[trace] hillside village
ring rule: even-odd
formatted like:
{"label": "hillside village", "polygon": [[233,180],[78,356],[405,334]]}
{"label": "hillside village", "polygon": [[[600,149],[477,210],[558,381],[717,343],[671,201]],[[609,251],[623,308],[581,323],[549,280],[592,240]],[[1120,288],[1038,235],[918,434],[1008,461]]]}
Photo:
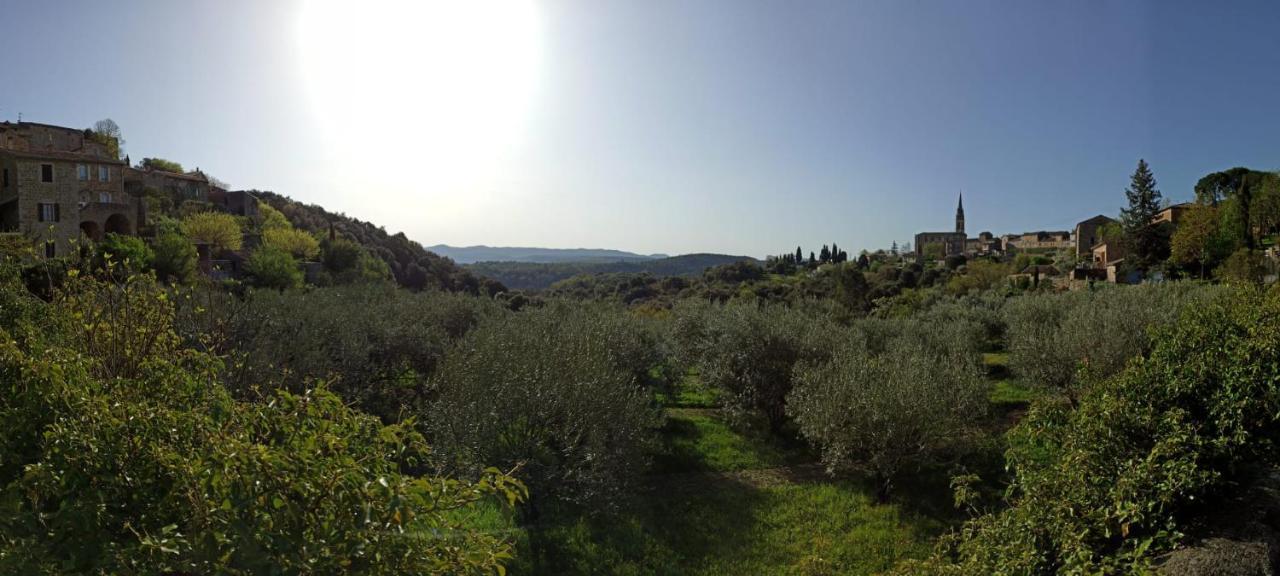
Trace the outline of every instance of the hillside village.
{"label": "hillside village", "polygon": [[[158,267],[158,272],[183,275],[188,266],[216,280],[248,280],[277,287],[329,283],[337,276],[390,277],[409,288],[439,287],[493,295],[507,290],[497,281],[479,278],[400,235],[389,236],[379,228],[272,194],[248,190],[229,190],[225,184],[197,169],[185,172],[179,163],[147,157],[136,165],[119,153],[118,129],[113,122],[97,129],[81,129],[21,121],[0,123],[0,236],[8,246],[27,247],[35,257],[62,258],[84,250],[89,242],[133,238],[146,239],[139,252],[190,244],[191,262]],[[953,230],[917,232],[913,245],[862,253],[854,261],[859,269],[889,265],[895,285],[913,288],[899,279],[967,276],[967,262],[1003,263],[1002,273],[1012,285],[1079,288],[1094,282],[1135,283],[1180,270],[1127,265],[1120,219],[1100,214],[1077,222],[1072,229],[996,235],[988,231],[968,236],[962,194],[957,203]],[[1196,193],[1210,197],[1200,207],[1224,222],[1214,228],[1230,227],[1229,219],[1251,221],[1242,240],[1217,242],[1210,251],[1205,238],[1200,264],[1224,260],[1223,247],[1234,242],[1251,250],[1264,247],[1278,219],[1271,209],[1275,175],[1238,169],[1206,176]],[[527,290],[555,288],[554,282],[568,282],[575,268],[562,266],[553,273],[547,265],[478,264],[474,269]],[[805,259],[803,250],[767,259],[763,268],[775,273],[849,261],[849,255],[834,244]],[[1172,239],[1184,219],[1197,210],[1196,202],[1160,206],[1150,218],[1151,227],[1163,240],[1163,251],[1169,252]],[[355,255],[341,258],[352,271],[335,269],[327,247],[338,245]],[[1274,249],[1251,255],[1253,267],[1273,267]],[[727,256],[706,265],[723,267],[751,260]],[[599,266],[581,268],[578,274],[622,271]],[[1247,195],[1240,189],[1252,177],[1259,192]],[[629,292],[651,280],[625,279]],[[522,279],[533,272],[551,280],[529,282]],[[687,284],[666,284],[661,290],[686,290]],[[673,275],[699,275],[686,266]],[[185,244],[172,239],[172,232],[182,232]],[[708,272],[708,278],[724,278],[727,274]],[[258,253],[257,273],[249,260]],[[1247,203],[1260,204],[1250,215]],[[1245,216],[1233,216],[1243,204]],[[888,287],[882,296],[898,293]]]}

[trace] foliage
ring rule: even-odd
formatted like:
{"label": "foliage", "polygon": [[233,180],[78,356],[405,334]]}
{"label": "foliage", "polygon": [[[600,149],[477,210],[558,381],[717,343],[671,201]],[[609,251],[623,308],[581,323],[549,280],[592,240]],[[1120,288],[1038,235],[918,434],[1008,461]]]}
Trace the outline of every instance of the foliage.
{"label": "foliage", "polygon": [[186,238],[176,232],[166,232],[160,234],[155,241],[153,267],[158,277],[164,281],[170,281],[180,284],[188,283],[195,276],[198,256],[195,246]]}
{"label": "foliage", "polygon": [[559,283],[584,275],[593,276],[615,274],[637,275],[648,274],[655,278],[678,277],[687,280],[701,276],[707,269],[749,259],[743,256],[733,256],[717,254],[688,254],[668,258],[606,262],[568,262],[546,263],[524,262],[479,262],[467,265],[468,270],[500,282],[509,288],[523,290],[545,290]]}
{"label": "foliage", "polygon": [[143,170],[153,170],[181,174],[185,173],[182,165],[177,162],[161,158],[144,158],[139,165]]}
{"label": "foliage", "polygon": [[7,512],[0,516],[0,572],[8,574],[315,573],[490,573],[510,556],[507,542],[456,522],[459,512],[498,495],[506,503],[522,497],[522,486],[497,471],[488,471],[475,483],[405,474],[403,466],[423,460],[427,446],[409,426],[384,426],[347,408],[322,388],[299,395],[280,392],[268,403],[234,402],[217,382],[217,360],[181,347],[172,329],[171,298],[148,276],[135,276],[115,284],[74,275],[52,304],[29,297],[11,274],[0,278],[0,383],[0,501]]}
{"label": "foliage", "polygon": [[301,286],[303,281],[303,275],[296,260],[287,252],[278,248],[267,246],[263,246],[254,250],[249,256],[244,265],[245,272],[250,283],[258,287],[282,290]]}
{"label": "foliage", "polygon": [[535,515],[547,505],[562,502],[581,504],[597,510],[618,506],[645,467],[659,421],[647,391],[636,382],[634,373],[620,366],[609,343],[617,340],[616,325],[600,322],[599,315],[564,306],[550,306],[486,318],[446,355],[432,378],[435,400],[424,420],[439,450],[436,454],[445,471],[471,475],[486,463],[507,467],[520,466],[519,476],[529,485],[535,507],[527,511]]}
{"label": "foliage", "polygon": [[240,226],[235,217],[225,213],[209,211],[205,211],[188,215],[181,220],[181,228],[184,235],[196,243],[208,244],[213,252],[234,251],[240,250],[242,245],[242,232]]}
{"label": "foliage", "polygon": [[283,213],[266,203],[260,203],[258,207],[258,214],[260,223],[259,228],[264,231],[276,229],[293,229],[293,225],[288,220]]}
{"label": "foliage", "polygon": [[110,232],[97,247],[101,258],[112,263],[125,264],[132,270],[138,271],[149,268],[155,258],[155,253],[142,239],[131,235],[121,235]]}
{"label": "foliage", "polygon": [[270,192],[252,191],[260,200],[283,214],[295,228],[314,235],[327,235],[332,231],[335,236],[350,239],[387,264],[395,281],[401,285],[416,291],[434,289],[492,296],[506,289],[501,283],[478,276],[456,265],[450,260],[427,251],[418,243],[408,239],[403,233],[389,234],[381,227],[343,215],[330,213],[318,206],[303,204]]}
{"label": "foliage", "polygon": [[786,402],[793,385],[793,369],[798,362],[819,360],[830,354],[831,325],[821,320],[807,317],[781,306],[760,306],[751,303],[733,302],[722,306],[679,309],[678,330],[673,336],[678,357],[696,362],[701,377],[707,385],[720,390],[727,409],[739,417],[753,415],[762,417],[773,432],[781,430],[787,418]]}
{"label": "foliage", "polygon": [[1169,326],[1185,308],[1198,305],[1218,291],[1214,288],[1180,284],[1121,287],[1056,294],[1029,294],[1012,298],[1003,309],[1008,328],[1009,364],[1014,373],[1028,383],[1074,399],[1081,395],[1081,371],[1097,380],[1118,373],[1129,359],[1149,352],[1151,334]]}
{"label": "foliage", "polygon": [[1014,273],[1010,266],[988,260],[973,260],[968,263],[963,274],[952,276],[946,286],[948,292],[958,295],[984,291],[1006,282],[1010,274]]}
{"label": "foliage", "polygon": [[1126,263],[1144,271],[1167,257],[1168,249],[1167,238],[1163,234],[1162,227],[1152,221],[1160,209],[1161,193],[1157,188],[1154,176],[1145,160],[1140,159],[1131,180],[1130,186],[1124,191],[1129,205],[1121,211],[1121,217],[1125,245],[1128,252]]}
{"label": "foliage", "polygon": [[1220,216],[1218,208],[1212,205],[1196,204],[1183,216],[1171,240],[1171,258],[1180,264],[1198,267],[1200,277],[1205,277],[1208,269],[1212,268],[1214,263],[1222,258],[1226,242],[1219,228]]}
{"label": "foliage", "polygon": [[252,388],[273,374],[275,386],[300,393],[320,381],[350,404],[389,421],[398,421],[427,402],[426,382],[452,342],[464,336],[482,317],[498,312],[493,305],[477,299],[442,293],[414,294],[384,283],[284,292],[254,291],[242,301],[225,299],[184,303],[183,312],[206,317],[195,319],[201,333],[187,336],[192,339],[205,338],[228,356],[228,368],[223,375],[227,385],[235,394],[252,398],[271,392]]}
{"label": "foliage", "polygon": [[1223,292],[1211,300],[1189,308],[1178,323],[1158,333],[1150,357],[1135,360],[1125,370],[1092,386],[1075,411],[1055,402],[1039,402],[1011,434],[1008,462],[1015,475],[1008,509],[974,519],[960,531],[943,540],[931,562],[902,566],[902,573],[977,574],[1117,574],[1149,571],[1152,557],[1176,544],[1186,515],[1198,501],[1209,504],[1232,491],[1232,483],[1249,466],[1268,466],[1276,464],[1275,440],[1280,436],[1280,352],[1280,301],[1275,294],[1240,290]]}
{"label": "foliage", "polygon": [[377,282],[391,279],[391,273],[386,263],[370,254],[363,248],[354,242],[342,238],[326,239],[320,241],[320,258],[326,272],[333,283],[342,284]]}
{"label": "foliage", "polygon": [[305,232],[291,228],[274,227],[263,230],[263,246],[285,252],[301,261],[312,261],[320,254],[320,244],[313,236]]}
{"label": "foliage", "polygon": [[1241,248],[1230,255],[1215,272],[1217,276],[1225,282],[1231,284],[1260,284],[1266,272],[1263,255],[1259,252],[1245,248]]}
{"label": "foliage", "polygon": [[887,497],[891,485],[904,474],[935,463],[942,455],[959,451],[975,435],[986,408],[986,386],[981,377],[980,360],[961,321],[940,325],[923,321],[870,319],[859,322],[855,331],[841,338],[828,362],[804,362],[797,370],[795,390],[789,396],[788,413],[796,420],[801,434],[821,448],[823,459],[829,470],[851,470],[869,474],[880,487],[882,497]]}
{"label": "foliage", "polygon": [[97,121],[92,129],[86,130],[86,135],[93,141],[105,146],[110,157],[114,159],[120,159],[122,149],[125,143],[119,126],[110,117],[102,120]]}

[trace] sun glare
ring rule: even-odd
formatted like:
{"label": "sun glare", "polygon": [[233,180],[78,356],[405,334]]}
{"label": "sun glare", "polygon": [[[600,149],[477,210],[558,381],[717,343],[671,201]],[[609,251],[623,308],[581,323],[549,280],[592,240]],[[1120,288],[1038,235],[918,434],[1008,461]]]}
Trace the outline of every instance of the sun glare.
{"label": "sun glare", "polygon": [[[533,0],[462,0],[452,1],[368,0],[360,2],[320,0],[304,2],[299,19],[299,38],[304,75],[314,110],[332,149],[361,172],[404,175],[409,167],[422,170],[419,177],[443,193],[465,192],[498,169],[504,155],[520,136],[538,79],[540,60],[539,22]],[[408,165],[386,171],[389,161]],[[385,169],[369,170],[375,163]]]}

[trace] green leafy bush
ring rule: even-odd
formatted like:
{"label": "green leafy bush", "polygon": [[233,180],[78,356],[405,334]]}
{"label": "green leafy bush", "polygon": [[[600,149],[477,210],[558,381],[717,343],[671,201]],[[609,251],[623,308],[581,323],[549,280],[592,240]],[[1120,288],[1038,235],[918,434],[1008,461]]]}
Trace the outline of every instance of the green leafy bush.
{"label": "green leafy bush", "polygon": [[129,270],[137,271],[148,269],[152,265],[155,255],[153,251],[142,239],[134,236],[110,233],[97,246],[101,258],[114,264],[127,265]]}
{"label": "green leafy bush", "polygon": [[189,240],[177,233],[171,232],[160,234],[155,243],[153,265],[155,272],[160,279],[181,284],[188,282],[195,276],[198,256],[195,246]]}
{"label": "green leafy bush", "polygon": [[676,320],[679,357],[696,360],[703,382],[722,391],[727,409],[739,417],[753,415],[763,417],[772,431],[780,431],[786,421],[786,400],[793,386],[793,369],[800,361],[823,359],[831,353],[830,324],[819,318],[810,317],[783,306],[759,306],[753,303],[732,302],[723,306],[693,307],[680,310]]}
{"label": "green leafy bush", "polygon": [[987,387],[981,376],[979,357],[970,339],[973,329],[960,321],[945,324],[908,320],[868,320],[862,321],[837,344],[829,361],[801,363],[796,372],[796,387],[789,397],[787,412],[795,419],[802,435],[819,447],[829,471],[851,470],[869,475],[879,485],[882,498],[887,496],[892,485],[903,473],[917,471],[948,453],[958,453],[976,434],[987,407]]}
{"label": "green leafy bush", "polygon": [[1146,285],[1072,292],[1060,294],[1029,294],[1010,299],[1004,310],[1008,328],[1009,364],[1014,373],[1029,383],[1062,393],[1070,399],[1080,396],[1078,372],[1084,371],[1098,379],[1118,373],[1129,359],[1149,351],[1152,333],[1171,325],[1183,309],[1203,301],[1218,289],[1213,287],[1181,283],[1171,283],[1166,285]]}
{"label": "green leafy bush", "polygon": [[488,317],[447,354],[432,380],[436,398],[425,421],[438,448],[439,463],[447,470],[470,474],[483,465],[520,466],[518,475],[528,483],[535,503],[566,502],[587,505],[597,509],[613,507],[624,497],[646,466],[660,420],[648,392],[636,382],[634,371],[621,364],[611,343],[620,339],[611,333],[622,328],[592,312],[559,305]]}
{"label": "green leafy bush", "polygon": [[216,574],[301,573],[423,574],[492,573],[511,553],[508,542],[458,523],[458,511],[495,496],[512,503],[524,493],[510,478],[491,469],[473,483],[407,475],[403,469],[425,459],[426,445],[410,424],[389,427],[352,411],[328,391],[314,390],[298,395],[280,391],[267,403],[236,402],[217,383],[218,360],[181,347],[170,327],[174,316],[170,298],[150,276],[136,276],[115,284],[73,274],[52,304],[30,297],[11,274],[0,278],[0,455],[0,573],[9,574]]}
{"label": "green leafy bush", "polygon": [[1276,465],[1276,441],[1280,436],[1280,303],[1280,296],[1245,290],[1220,293],[1187,309],[1181,320],[1156,334],[1150,357],[1137,359],[1120,373],[1090,386],[1074,411],[1055,401],[1039,403],[1010,434],[1008,463],[1014,474],[1009,509],[976,518],[940,544],[936,556],[927,563],[903,566],[902,573],[979,574],[1103,574],[1144,572],[1153,556],[1175,544],[1193,505],[1230,494],[1233,481],[1250,468]]}
{"label": "green leafy bush", "polygon": [[498,312],[495,304],[478,298],[438,292],[413,294],[389,284],[370,284],[285,292],[255,291],[242,301],[221,299],[214,303],[202,301],[192,303],[214,318],[200,323],[210,327],[211,336],[230,355],[225,379],[231,390],[253,397],[251,387],[271,378],[274,385],[298,392],[324,379],[328,388],[363,410],[392,422],[426,401],[425,383],[451,343],[460,338],[484,316]]}
{"label": "green leafy bush", "polygon": [[303,274],[293,256],[281,249],[267,246],[262,246],[252,252],[245,263],[245,271],[250,282],[255,286],[283,291],[295,287],[301,286],[303,282]]}

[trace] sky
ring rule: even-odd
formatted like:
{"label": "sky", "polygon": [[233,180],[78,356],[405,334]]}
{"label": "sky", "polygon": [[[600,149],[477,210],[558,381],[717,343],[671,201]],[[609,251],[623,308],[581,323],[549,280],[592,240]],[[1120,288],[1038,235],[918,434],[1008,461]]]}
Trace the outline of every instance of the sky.
{"label": "sky", "polygon": [[270,190],[399,231],[424,244],[612,248],[644,253],[717,252],[761,257],[834,242],[850,252],[910,241],[915,232],[951,229],[957,195],[963,191],[969,233],[1069,229],[1084,217],[1117,213],[1138,158],[1148,160],[1167,199],[1187,201],[1199,176],[1232,166],[1280,170],[1280,2],[1118,1],[598,0],[336,1],[0,0],[1,117],[84,128],[106,117],[120,124],[131,160],[160,156],[209,173],[240,189]]}

